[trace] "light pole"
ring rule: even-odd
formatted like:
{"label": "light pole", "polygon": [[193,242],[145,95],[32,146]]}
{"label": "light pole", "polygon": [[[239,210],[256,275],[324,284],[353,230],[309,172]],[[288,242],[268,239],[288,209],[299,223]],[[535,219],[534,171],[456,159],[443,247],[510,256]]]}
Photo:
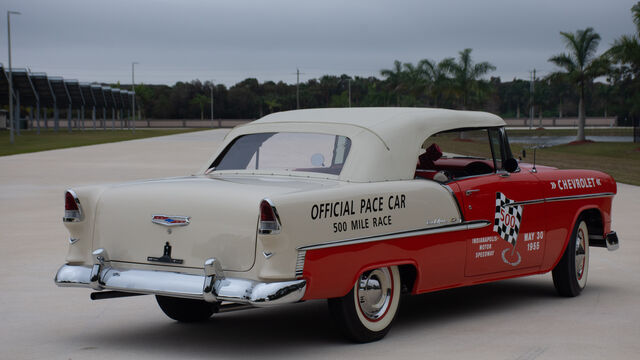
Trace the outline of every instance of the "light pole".
{"label": "light pole", "polygon": [[132,119],[133,133],[135,133],[135,123],[136,119],[135,110],[135,90],[134,71],[134,65],[140,63],[136,62],[132,62],[132,111]]}
{"label": "light pole", "polygon": [[8,84],[9,88],[9,110],[10,132],[10,143],[13,144],[14,142],[14,124],[13,103],[12,74],[11,51],[10,18],[10,14],[19,15],[22,13],[15,11],[7,11],[8,40],[8,54],[9,76],[8,78],[9,82]]}
{"label": "light pole", "polygon": [[531,72],[530,91],[530,113],[529,130],[531,130],[532,129],[534,113],[534,90],[536,74],[536,69],[533,69],[532,74]]}
{"label": "light pole", "polygon": [[214,102],[213,91],[215,79],[214,78],[211,82],[210,93],[210,101],[211,101],[210,105],[211,109],[210,108],[211,122],[211,126],[213,129],[214,125]]}
{"label": "light pole", "polygon": [[296,70],[297,79],[296,84],[296,105],[297,105],[296,109],[298,109],[300,108],[299,101],[299,78],[300,72],[298,68]]}

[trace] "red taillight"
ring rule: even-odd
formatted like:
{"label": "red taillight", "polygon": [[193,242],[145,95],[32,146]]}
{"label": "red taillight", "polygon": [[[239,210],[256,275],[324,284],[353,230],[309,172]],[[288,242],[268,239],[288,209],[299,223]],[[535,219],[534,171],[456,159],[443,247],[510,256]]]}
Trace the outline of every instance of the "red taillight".
{"label": "red taillight", "polygon": [[274,221],[276,220],[275,215],[270,204],[265,200],[263,200],[260,205],[260,220],[263,221]]}
{"label": "red taillight", "polygon": [[74,210],[79,211],[79,209],[78,205],[74,196],[71,192],[67,191],[65,194],[65,210]]}
{"label": "red taillight", "polygon": [[260,204],[260,220],[258,226],[258,232],[261,234],[277,234],[280,230],[280,225],[276,210],[274,206],[270,202],[266,200],[262,200]]}
{"label": "red taillight", "polygon": [[77,196],[72,190],[68,190],[65,194],[65,211],[63,219],[64,222],[76,222],[82,220],[82,213],[80,207],[79,201]]}

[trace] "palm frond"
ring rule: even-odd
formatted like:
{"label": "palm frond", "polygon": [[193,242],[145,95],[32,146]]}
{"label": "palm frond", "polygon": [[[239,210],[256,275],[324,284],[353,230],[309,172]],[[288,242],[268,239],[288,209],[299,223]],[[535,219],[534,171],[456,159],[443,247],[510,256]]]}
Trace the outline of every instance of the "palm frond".
{"label": "palm frond", "polygon": [[399,60],[395,60],[393,69],[382,69],[380,72],[381,76],[388,78],[391,78],[398,75],[402,72],[402,64]]}
{"label": "palm frond", "polygon": [[560,54],[550,57],[548,61],[553,63],[557,66],[563,68],[568,72],[574,72],[578,65],[571,55],[564,53]]}
{"label": "palm frond", "polygon": [[574,52],[575,53],[579,51],[579,46],[578,42],[574,33],[567,32],[563,32],[561,31],[560,33],[562,37],[562,41],[564,42],[566,48],[568,48],[570,52]]}
{"label": "palm frond", "polygon": [[611,63],[608,57],[602,56],[591,61],[585,69],[585,75],[589,78],[596,78],[611,72]]}
{"label": "palm frond", "polygon": [[451,73],[451,69],[455,64],[455,60],[453,57],[449,57],[440,61],[437,66],[438,72],[445,74],[447,74]]}
{"label": "palm frond", "polygon": [[436,74],[436,63],[431,60],[427,59],[423,59],[418,62],[418,71],[420,72],[421,76],[430,81],[431,81],[435,80]]}
{"label": "palm frond", "polygon": [[586,66],[589,61],[594,58],[598,46],[601,39],[600,35],[594,32],[593,28],[589,27],[589,28],[585,29],[582,34],[582,38],[584,49],[582,61],[582,65]]}
{"label": "palm frond", "polygon": [[472,73],[474,78],[478,78],[488,73],[488,72],[495,71],[496,67],[492,64],[488,62],[482,62],[474,65]]}

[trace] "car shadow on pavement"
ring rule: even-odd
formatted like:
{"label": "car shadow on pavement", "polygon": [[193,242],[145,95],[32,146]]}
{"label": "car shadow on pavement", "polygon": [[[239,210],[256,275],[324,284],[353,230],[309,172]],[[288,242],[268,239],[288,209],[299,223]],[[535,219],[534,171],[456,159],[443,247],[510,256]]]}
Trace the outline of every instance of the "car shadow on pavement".
{"label": "car shadow on pavement", "polygon": [[[235,357],[239,356],[256,357],[260,356],[275,357],[299,356],[319,345],[342,346],[351,346],[341,335],[331,320],[325,301],[314,301],[292,304],[266,309],[256,309],[216,314],[208,322],[188,324],[177,323],[167,318],[158,326],[133,319],[116,332],[102,331],[97,339],[94,333],[74,336],[74,342],[95,344],[99,348],[115,348],[129,352],[144,352],[149,355],[158,354],[165,356],[186,357],[210,353],[222,357]],[[549,302],[550,307],[558,298],[550,279],[523,278],[448,290],[414,296],[403,296],[400,312],[394,325],[396,331],[431,331],[443,324],[455,322],[461,318],[485,315],[492,312],[500,312],[529,307],[532,303]],[[164,317],[158,308],[157,317]]]}

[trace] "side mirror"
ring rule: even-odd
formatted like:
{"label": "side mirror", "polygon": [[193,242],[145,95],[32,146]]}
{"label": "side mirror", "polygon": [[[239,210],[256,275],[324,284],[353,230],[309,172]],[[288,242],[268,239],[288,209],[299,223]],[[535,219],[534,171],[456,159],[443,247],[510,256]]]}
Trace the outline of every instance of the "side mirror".
{"label": "side mirror", "polygon": [[503,163],[503,167],[507,172],[511,173],[515,172],[518,168],[518,162],[513,158],[509,158]]}

